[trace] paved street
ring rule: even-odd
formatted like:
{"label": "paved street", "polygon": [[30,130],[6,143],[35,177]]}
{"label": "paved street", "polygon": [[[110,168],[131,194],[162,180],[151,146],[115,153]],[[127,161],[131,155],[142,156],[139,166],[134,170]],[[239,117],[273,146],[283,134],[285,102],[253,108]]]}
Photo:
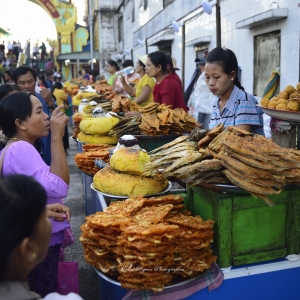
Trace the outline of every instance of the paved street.
{"label": "paved street", "polygon": [[[85,203],[84,199],[82,182],[80,174],[76,166],[73,158],[78,151],[77,148],[77,143],[70,138],[70,148],[68,152],[67,158],[70,170],[70,185],[68,197],[65,200],[65,205],[71,208],[71,223],[75,238],[75,243],[71,246],[65,249],[65,261],[77,261],[79,264],[79,273],[80,295],[84,300],[99,300],[98,282],[98,278],[94,270],[90,265],[86,263],[83,257],[83,248],[79,240],[81,232],[80,229],[81,224],[85,222]],[[72,130],[69,126],[69,132],[71,137]]]}

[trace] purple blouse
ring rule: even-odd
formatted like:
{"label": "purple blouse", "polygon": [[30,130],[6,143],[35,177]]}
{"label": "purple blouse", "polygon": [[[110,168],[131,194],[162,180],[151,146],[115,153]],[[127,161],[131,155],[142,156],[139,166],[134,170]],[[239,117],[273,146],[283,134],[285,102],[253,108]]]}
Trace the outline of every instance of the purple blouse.
{"label": "purple blouse", "polygon": [[[10,145],[5,154],[2,171],[3,176],[7,176],[13,174],[22,174],[34,177],[45,189],[47,193],[47,204],[59,203],[63,204],[62,198],[67,197],[69,186],[58,176],[50,172],[50,168],[43,160],[40,155],[34,147],[34,146],[27,142],[23,141],[17,141]],[[57,222],[50,218],[52,225],[52,234],[49,246],[61,243],[64,237],[64,230],[70,226],[67,220],[61,222]],[[3,154],[1,150],[0,155]]]}

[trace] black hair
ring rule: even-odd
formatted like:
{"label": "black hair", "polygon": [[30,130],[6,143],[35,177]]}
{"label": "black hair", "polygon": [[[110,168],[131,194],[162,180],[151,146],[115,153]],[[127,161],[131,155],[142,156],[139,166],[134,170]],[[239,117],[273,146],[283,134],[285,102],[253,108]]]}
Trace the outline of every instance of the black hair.
{"label": "black hair", "polygon": [[45,75],[43,74],[39,74],[38,77],[39,80],[41,80],[44,86],[47,87],[46,78],[45,80]]}
{"label": "black hair", "polygon": [[138,60],[138,61],[141,67],[142,66],[145,70],[146,65],[140,60]]}
{"label": "black hair", "polygon": [[122,67],[124,68],[129,67],[133,67],[134,65],[132,60],[126,60],[122,63]]}
{"label": "black hair", "polygon": [[52,87],[52,93],[53,93],[55,89],[63,89],[63,84],[62,86],[61,82],[58,81],[54,83]]}
{"label": "black hair", "polygon": [[0,86],[0,100],[1,100],[6,96],[11,93],[16,91],[20,91],[19,87],[17,85],[13,84],[5,84]]}
{"label": "black hair", "polygon": [[4,134],[9,138],[13,137],[17,133],[17,128],[15,122],[16,119],[21,119],[19,120],[24,121],[32,115],[32,103],[30,97],[32,94],[24,92],[17,92],[8,95],[0,101],[0,125],[2,128]]}
{"label": "black hair", "polygon": [[112,60],[110,60],[106,63],[108,64],[115,67],[116,71],[119,71],[120,69],[120,68],[116,61],[115,61],[111,59]]}
{"label": "black hair", "polygon": [[35,71],[31,68],[27,66],[22,66],[17,68],[13,71],[12,76],[12,80],[16,83],[17,83],[18,77],[26,74],[29,72],[33,75],[35,81],[37,79],[37,75]]}
{"label": "black hair", "polygon": [[79,69],[78,74],[81,75],[82,73],[81,69],[80,71]]}
{"label": "black hair", "polygon": [[4,74],[6,74],[11,77],[12,75],[11,69],[10,71],[9,69],[5,71]]}
{"label": "black hair", "polygon": [[159,51],[156,51],[149,54],[148,57],[155,66],[158,67],[160,65],[161,65],[161,69],[164,74],[168,73],[167,72],[167,61],[166,56],[163,52]]}
{"label": "black hair", "polygon": [[234,79],[234,84],[240,89],[244,90],[244,89],[239,81],[238,76],[238,64],[236,56],[232,50],[220,47],[216,47],[209,53],[207,59],[206,57],[206,62],[209,63],[216,63],[221,67],[222,67],[225,73],[229,75],[234,71],[236,75]]}
{"label": "black hair", "polygon": [[0,178],[0,243],[1,247],[0,264],[0,281],[5,280],[4,276],[11,253],[16,246],[21,243],[23,239],[31,236],[34,234],[36,226],[46,206],[47,196],[45,191],[41,184],[31,177],[23,175],[10,175],[4,178]]}
{"label": "black hair", "polygon": [[170,65],[170,69],[173,69],[173,64],[172,57],[171,56],[166,54],[165,57],[166,55],[167,64]]}

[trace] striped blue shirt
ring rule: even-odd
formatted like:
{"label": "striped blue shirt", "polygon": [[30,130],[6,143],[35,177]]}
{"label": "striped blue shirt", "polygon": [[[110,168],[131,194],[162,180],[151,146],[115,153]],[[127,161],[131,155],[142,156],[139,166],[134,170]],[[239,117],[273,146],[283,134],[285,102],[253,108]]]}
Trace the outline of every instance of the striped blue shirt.
{"label": "striped blue shirt", "polygon": [[257,101],[253,95],[247,93],[240,89],[235,85],[232,92],[223,109],[222,113],[220,113],[219,96],[215,101],[213,106],[213,110],[210,121],[209,128],[211,129],[218,125],[218,124],[223,123],[225,127],[231,126],[246,125],[252,125],[252,133],[257,134],[264,135],[263,124],[263,112],[261,108],[257,106],[256,107]]}

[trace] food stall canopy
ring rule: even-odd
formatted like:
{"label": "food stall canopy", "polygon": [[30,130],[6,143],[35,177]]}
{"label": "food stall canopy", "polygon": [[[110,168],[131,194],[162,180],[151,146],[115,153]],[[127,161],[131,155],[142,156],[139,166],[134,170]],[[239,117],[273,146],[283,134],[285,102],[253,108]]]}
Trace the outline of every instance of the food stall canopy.
{"label": "food stall canopy", "polygon": [[277,21],[281,19],[289,17],[288,16],[288,9],[286,8],[275,8],[256,15],[245,19],[240,21],[236,23],[236,28],[239,29],[244,29],[248,28],[250,29],[272,22]]}

